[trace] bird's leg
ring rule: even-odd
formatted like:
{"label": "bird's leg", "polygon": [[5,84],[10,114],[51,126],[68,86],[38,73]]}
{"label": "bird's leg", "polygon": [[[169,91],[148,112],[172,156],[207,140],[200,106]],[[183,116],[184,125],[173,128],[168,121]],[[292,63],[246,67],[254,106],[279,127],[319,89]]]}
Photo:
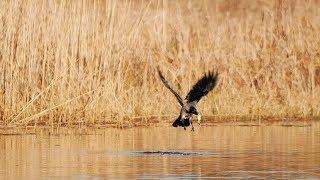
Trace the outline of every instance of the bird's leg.
{"label": "bird's leg", "polygon": [[192,116],[190,119],[191,127],[192,127],[191,131],[194,131],[194,127],[192,121]]}
{"label": "bird's leg", "polygon": [[199,126],[201,122],[201,115],[202,114],[198,113],[197,117],[198,123]]}
{"label": "bird's leg", "polygon": [[184,129],[185,131],[186,129],[185,124],[185,120],[182,121],[182,125]]}

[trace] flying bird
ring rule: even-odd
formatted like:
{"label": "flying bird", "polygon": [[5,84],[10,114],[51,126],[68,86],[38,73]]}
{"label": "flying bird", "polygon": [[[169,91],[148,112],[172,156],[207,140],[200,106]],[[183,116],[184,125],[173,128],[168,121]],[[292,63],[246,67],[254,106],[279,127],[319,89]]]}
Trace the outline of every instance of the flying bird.
{"label": "flying bird", "polygon": [[201,120],[201,114],[198,112],[196,107],[201,98],[205,96],[216,86],[218,78],[218,73],[216,72],[209,72],[206,74],[194,84],[192,88],[188,93],[184,100],[182,99],[180,95],[176,92],[165,78],[159,68],[157,68],[159,76],[164,85],[172,92],[178,101],[181,107],[180,114],[178,118],[174,121],[172,125],[175,127],[182,126],[186,131],[186,127],[190,125],[191,123],[192,129],[190,130],[194,131],[194,128],[192,122],[192,117],[193,115],[197,115],[198,121],[199,124]]}

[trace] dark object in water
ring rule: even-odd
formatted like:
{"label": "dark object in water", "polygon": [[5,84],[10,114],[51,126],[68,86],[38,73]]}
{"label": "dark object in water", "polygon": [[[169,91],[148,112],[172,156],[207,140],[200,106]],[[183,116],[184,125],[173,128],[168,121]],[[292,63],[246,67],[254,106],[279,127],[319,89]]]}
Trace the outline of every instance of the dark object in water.
{"label": "dark object in water", "polygon": [[206,74],[200,79],[198,81],[192,88],[187,95],[184,100],[181,97],[169,84],[169,83],[164,77],[158,66],[158,68],[157,68],[159,76],[164,85],[174,94],[179,103],[181,107],[180,114],[178,118],[174,121],[172,125],[175,127],[181,126],[182,128],[183,126],[186,131],[186,127],[190,125],[191,123],[192,129],[190,130],[194,131],[194,128],[192,122],[192,115],[197,115],[198,117],[198,123],[200,123],[201,117],[200,113],[197,111],[196,106],[200,99],[205,96],[216,86],[218,78],[218,73],[216,72],[210,72]]}
{"label": "dark object in water", "polygon": [[126,152],[130,154],[147,155],[158,155],[156,154],[163,155],[180,155],[184,156],[195,155],[213,155],[212,153],[205,151],[191,151],[187,150],[183,151],[167,150],[166,151],[160,150],[149,150],[145,151],[134,151]]}

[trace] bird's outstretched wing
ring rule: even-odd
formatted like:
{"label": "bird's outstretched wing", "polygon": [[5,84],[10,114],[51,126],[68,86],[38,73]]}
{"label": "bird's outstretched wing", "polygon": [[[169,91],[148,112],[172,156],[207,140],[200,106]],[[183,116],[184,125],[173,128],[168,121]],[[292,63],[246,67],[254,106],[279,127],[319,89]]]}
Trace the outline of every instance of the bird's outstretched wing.
{"label": "bird's outstretched wing", "polygon": [[165,79],[160,70],[159,67],[157,68],[159,76],[164,85],[172,92],[178,101],[181,106],[183,106],[183,101],[180,95],[175,91],[173,89],[169,84],[169,82]]}
{"label": "bird's outstretched wing", "polygon": [[216,86],[218,78],[218,73],[210,72],[209,73],[204,75],[192,88],[187,95],[185,99],[186,99],[188,103],[193,102],[199,102],[202,97],[206,95]]}

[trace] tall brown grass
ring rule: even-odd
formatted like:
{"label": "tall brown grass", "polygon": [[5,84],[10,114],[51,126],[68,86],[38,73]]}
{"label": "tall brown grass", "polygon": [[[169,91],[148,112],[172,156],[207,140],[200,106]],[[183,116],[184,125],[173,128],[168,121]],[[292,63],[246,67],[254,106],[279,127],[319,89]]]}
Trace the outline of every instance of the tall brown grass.
{"label": "tall brown grass", "polygon": [[2,126],[29,125],[53,125],[125,123],[134,123],[137,118],[143,118],[147,121],[163,116],[168,120],[177,114],[179,106],[175,99],[159,80],[154,67],[159,65],[165,75],[176,87],[181,94],[186,94],[194,82],[207,71],[214,69],[219,71],[220,75],[218,87],[199,103],[199,109],[203,114],[221,117],[244,116],[253,118],[269,116],[278,117],[314,117],[320,115],[320,0],[303,1],[299,0],[252,1],[246,0],[200,0],[180,1],[158,0],[149,1],[113,0],[106,1],[64,0],[2,0],[0,4],[0,121]]}

